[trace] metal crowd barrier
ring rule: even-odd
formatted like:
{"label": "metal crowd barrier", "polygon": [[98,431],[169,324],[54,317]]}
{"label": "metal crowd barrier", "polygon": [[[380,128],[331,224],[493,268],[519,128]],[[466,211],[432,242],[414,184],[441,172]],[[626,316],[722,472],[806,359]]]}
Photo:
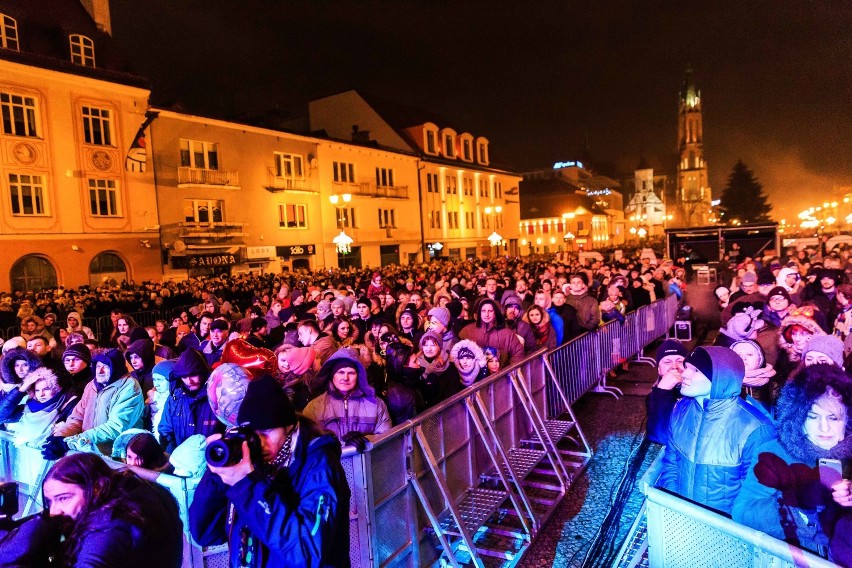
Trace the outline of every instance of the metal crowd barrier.
{"label": "metal crowd barrier", "polygon": [[[754,529],[747,527],[711,510],[655,487],[662,467],[662,454],[653,463],[640,482],[641,489],[646,496],[647,532],[647,557],[650,568],[695,568],[724,566],[728,568],[749,567],[798,568],[806,566],[810,568],[825,568],[836,567],[834,563]],[[632,564],[639,561],[634,558]]]}

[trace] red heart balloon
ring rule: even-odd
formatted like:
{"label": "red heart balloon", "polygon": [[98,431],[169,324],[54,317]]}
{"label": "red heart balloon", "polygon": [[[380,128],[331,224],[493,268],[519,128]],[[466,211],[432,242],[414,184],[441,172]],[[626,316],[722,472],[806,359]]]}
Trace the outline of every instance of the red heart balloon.
{"label": "red heart balloon", "polygon": [[273,351],[265,348],[256,347],[248,343],[242,339],[234,339],[227,342],[223,349],[221,358],[217,365],[223,363],[233,363],[238,365],[247,370],[252,378],[256,378],[266,373],[270,373],[274,371],[276,364],[276,357]]}

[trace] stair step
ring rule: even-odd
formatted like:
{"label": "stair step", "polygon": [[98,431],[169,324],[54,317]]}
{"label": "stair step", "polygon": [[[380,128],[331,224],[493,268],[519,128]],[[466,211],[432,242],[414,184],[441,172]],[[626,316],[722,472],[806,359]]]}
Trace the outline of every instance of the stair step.
{"label": "stair step", "polygon": [[[468,532],[472,536],[482,527],[487,519],[493,515],[509,495],[506,491],[481,488],[468,488],[457,505],[461,521]],[[447,509],[438,518],[440,528],[447,534],[460,535],[461,533],[449,509]]]}
{"label": "stair step", "polygon": [[[511,448],[508,453],[508,457],[511,468],[517,476],[518,480],[523,481],[529,474],[540,462],[545,457],[546,453],[544,450],[540,450],[528,448]],[[495,468],[491,468],[481,476],[483,480],[497,481],[500,479]],[[509,468],[504,465],[503,470],[508,479],[513,481],[515,480]]]}
{"label": "stair step", "polygon": [[[545,429],[553,442],[555,444],[567,436],[568,432],[574,427],[575,423],[571,421],[553,419],[544,421]],[[522,444],[541,444],[536,436],[531,436],[526,439],[522,440]]]}

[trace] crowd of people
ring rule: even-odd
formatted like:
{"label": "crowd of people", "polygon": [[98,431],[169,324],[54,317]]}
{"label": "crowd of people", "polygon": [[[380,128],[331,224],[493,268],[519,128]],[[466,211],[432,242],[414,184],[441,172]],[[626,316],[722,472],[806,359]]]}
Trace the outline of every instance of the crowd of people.
{"label": "crowd of people", "polygon": [[699,346],[690,352],[677,340],[665,340],[657,352],[659,378],[647,400],[649,440],[665,445],[659,486],[785,541],[828,558],[842,566],[852,566],[852,483],[845,468],[852,457],[852,422],[848,419],[852,401],[852,342],[848,325],[852,290],[848,252],[802,262],[798,256],[757,260],[746,258],[735,268],[730,286],[720,285],[716,289],[722,325],[712,346]]}
{"label": "crowd of people", "polygon": [[[19,448],[56,461],[47,480],[87,486],[73,475],[82,466],[97,472],[118,498],[145,493],[128,479],[156,480],[162,472],[202,478],[189,512],[191,535],[202,545],[230,543],[231,566],[347,565],[349,489],[339,461],[343,446],[363,452],[372,438],[541,349],[553,349],[609,321],[623,321],[628,312],[669,295],[684,298],[686,270],[649,256],[615,263],[516,259],[440,262],[413,267],[212,277],[184,282],[68,290],[0,297],[21,333],[4,341],[0,363],[0,420]],[[814,484],[815,459],[849,459],[847,410],[852,396],[843,355],[848,355],[852,286],[845,284],[845,259],[826,257],[821,265],[796,263],[795,259],[745,259],[731,276],[732,286],[716,289],[722,325],[715,344],[687,353],[681,342],[666,340],[658,352],[660,378],[648,400],[648,438],[666,445],[661,486],[809,549],[830,542],[832,555],[843,558],[845,510],[852,503],[850,482],[841,480],[822,491]],[[50,514],[67,519],[60,554],[72,559],[98,553],[99,539],[80,540],[78,530],[118,501],[93,499],[74,511],[58,505],[63,485],[45,483],[44,496]],[[237,437],[243,453],[228,463],[207,464],[206,447]],[[26,535],[53,535],[56,530],[25,523],[0,540],[0,560]],[[108,474],[79,456],[109,456],[125,462],[130,473]],[[140,327],[128,313],[149,307],[171,316]],[[109,317],[111,326],[96,333],[82,324],[92,314]],[[132,515],[117,515],[119,532],[139,521]],[[116,546],[139,551],[151,543],[131,539]],[[173,503],[165,499],[152,514],[169,517]],[[143,504],[130,512],[143,515]]]}

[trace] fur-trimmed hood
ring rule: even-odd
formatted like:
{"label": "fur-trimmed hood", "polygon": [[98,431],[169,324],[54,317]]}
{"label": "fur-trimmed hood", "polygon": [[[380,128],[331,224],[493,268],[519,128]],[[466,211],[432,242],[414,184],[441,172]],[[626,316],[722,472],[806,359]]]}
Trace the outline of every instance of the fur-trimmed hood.
{"label": "fur-trimmed hood", "polygon": [[5,384],[18,384],[21,382],[14,373],[14,363],[18,360],[23,359],[28,362],[30,372],[42,366],[42,361],[36,354],[21,347],[17,347],[10,350],[0,358],[0,376]]}
{"label": "fur-trimmed hood", "polygon": [[843,403],[847,409],[852,409],[852,380],[838,366],[827,364],[819,364],[806,367],[799,372],[792,381],[783,388],[777,403],[777,429],[779,442],[796,461],[816,466],[818,458],[847,459],[852,457],[852,420],[847,422],[846,438],[830,450],[825,450],[808,441],[804,431],[804,424],[808,413],[816,399],[823,394],[829,386],[841,395]]}
{"label": "fur-trimmed hood", "polygon": [[803,306],[802,308],[794,309],[782,320],[779,330],[779,346],[786,351],[790,357],[790,360],[796,362],[801,360],[803,354],[796,352],[793,346],[791,338],[788,338],[788,331],[793,325],[798,325],[809,331],[814,335],[827,335],[813,316],[819,312],[814,306]]}
{"label": "fur-trimmed hood", "polygon": [[794,273],[798,275],[798,269],[788,267],[784,267],[780,269],[778,274],[776,278],[776,284],[786,289],[790,293],[794,292],[794,288],[792,288],[786,284],[786,278],[788,274],[792,274]]}

